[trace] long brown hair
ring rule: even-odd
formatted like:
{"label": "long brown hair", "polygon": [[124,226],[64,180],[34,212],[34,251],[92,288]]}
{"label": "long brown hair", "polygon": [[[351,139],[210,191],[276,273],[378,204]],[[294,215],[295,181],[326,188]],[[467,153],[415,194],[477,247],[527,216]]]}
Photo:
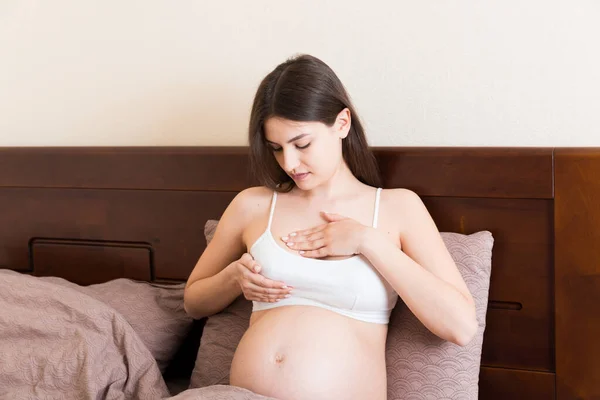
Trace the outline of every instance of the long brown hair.
{"label": "long brown hair", "polygon": [[334,124],[339,113],[345,108],[349,109],[351,116],[351,125],[348,135],[342,142],[342,151],[343,157],[353,175],[363,183],[376,187],[381,186],[381,181],[375,158],[369,147],[361,122],[342,83],[332,69],[318,58],[308,55],[301,55],[289,59],[279,65],[262,80],[257,90],[253,103],[249,125],[250,164],[253,171],[261,184],[274,190],[289,191],[294,187],[294,182],[278,164],[271,150],[267,145],[264,130],[264,123],[268,118],[278,117],[294,121],[320,122],[330,127]]}

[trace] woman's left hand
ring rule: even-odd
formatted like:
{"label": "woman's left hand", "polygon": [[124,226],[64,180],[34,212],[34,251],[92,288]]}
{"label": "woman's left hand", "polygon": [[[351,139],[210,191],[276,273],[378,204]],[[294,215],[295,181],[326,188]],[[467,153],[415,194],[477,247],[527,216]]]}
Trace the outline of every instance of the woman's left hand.
{"label": "woman's left hand", "polygon": [[368,231],[369,227],[365,226],[350,218],[345,217],[338,214],[322,212],[322,216],[329,222],[310,229],[293,232],[281,238],[287,244],[288,248],[298,251],[303,257],[317,258],[321,258],[329,256],[351,256],[360,253],[360,246],[364,241]]}

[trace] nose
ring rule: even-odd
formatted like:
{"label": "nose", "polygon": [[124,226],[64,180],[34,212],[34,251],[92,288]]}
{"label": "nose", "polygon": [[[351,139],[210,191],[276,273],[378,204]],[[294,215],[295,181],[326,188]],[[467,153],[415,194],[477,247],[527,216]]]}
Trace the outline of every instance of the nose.
{"label": "nose", "polygon": [[296,152],[292,150],[284,150],[283,153],[283,159],[282,166],[286,172],[290,172],[296,170],[300,163],[299,158],[297,152]]}

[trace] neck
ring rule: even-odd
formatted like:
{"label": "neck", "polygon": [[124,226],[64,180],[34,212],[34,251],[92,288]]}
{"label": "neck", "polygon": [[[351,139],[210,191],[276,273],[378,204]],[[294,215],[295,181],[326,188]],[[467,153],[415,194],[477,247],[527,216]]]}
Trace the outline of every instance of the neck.
{"label": "neck", "polygon": [[333,175],[329,180],[314,188],[309,190],[299,190],[301,196],[307,198],[310,202],[317,201],[328,201],[351,197],[352,194],[356,192],[365,185],[354,176],[345,162],[341,162]]}

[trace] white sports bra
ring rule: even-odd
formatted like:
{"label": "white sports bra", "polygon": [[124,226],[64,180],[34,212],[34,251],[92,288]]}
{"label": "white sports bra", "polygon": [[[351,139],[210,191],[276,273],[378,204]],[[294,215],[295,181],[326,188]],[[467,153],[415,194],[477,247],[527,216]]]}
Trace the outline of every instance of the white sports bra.
{"label": "white sports bra", "polygon": [[[390,314],[398,299],[397,293],[363,255],[357,255],[346,259],[328,260],[306,258],[286,250],[276,242],[271,232],[271,227],[277,196],[274,191],[272,200],[267,228],[250,248],[250,253],[262,268],[262,275],[270,279],[282,281],[294,288],[291,296],[274,303],[253,301],[253,311],[265,310],[285,306],[300,305],[320,307],[356,319],[373,323],[388,324]],[[373,227],[377,228],[377,221],[381,188],[377,188],[376,194]]]}

